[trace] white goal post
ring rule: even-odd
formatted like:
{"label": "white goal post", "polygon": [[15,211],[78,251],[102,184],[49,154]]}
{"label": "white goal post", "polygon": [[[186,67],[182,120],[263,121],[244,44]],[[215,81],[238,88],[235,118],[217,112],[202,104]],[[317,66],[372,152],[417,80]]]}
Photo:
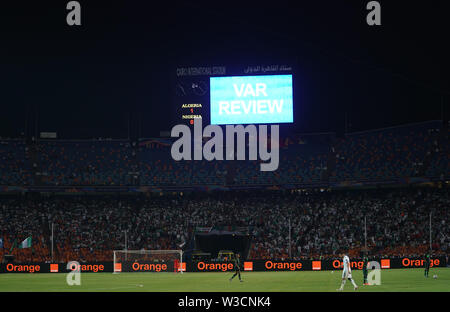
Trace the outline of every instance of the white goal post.
{"label": "white goal post", "polygon": [[[170,271],[167,267],[167,263],[173,263],[175,272],[183,273],[182,260],[183,250],[113,250],[113,273],[118,273],[122,272],[123,266],[124,264],[133,269],[129,272],[136,271],[148,271],[161,272],[161,264],[164,271]],[[165,270],[164,269],[164,264],[166,265]]]}

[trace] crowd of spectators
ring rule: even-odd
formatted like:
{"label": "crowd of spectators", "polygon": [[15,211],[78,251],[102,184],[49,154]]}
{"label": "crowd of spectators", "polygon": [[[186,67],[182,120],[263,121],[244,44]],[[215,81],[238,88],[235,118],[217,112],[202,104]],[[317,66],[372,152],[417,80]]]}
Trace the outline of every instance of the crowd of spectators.
{"label": "crowd of spectators", "polygon": [[440,121],[348,134],[341,138],[331,134],[301,135],[280,138],[279,166],[276,171],[265,172],[260,170],[260,161],[196,161],[176,161],[172,159],[170,142],[133,145],[127,140],[95,140],[77,141],[43,140],[29,147],[23,140],[4,140],[0,142],[0,185],[13,186],[41,185],[48,186],[124,186],[135,185],[156,187],[162,186],[211,185],[224,185],[229,183],[245,186],[274,185],[314,185],[326,183],[385,181],[402,178],[421,177],[448,178],[450,173],[448,129],[443,127]]}
{"label": "crowd of spectators", "polygon": [[33,177],[29,157],[29,149],[24,140],[0,140],[0,185],[32,185]]}
{"label": "crowd of spectators", "polygon": [[87,196],[42,196],[36,199],[25,196],[4,197],[0,198],[0,237],[5,242],[0,256],[9,252],[14,241],[20,242],[31,235],[33,239],[32,248],[12,250],[17,261],[51,261],[51,234],[53,226],[54,261],[112,261],[113,250],[125,249],[125,231],[127,236],[127,249],[134,250],[179,249],[190,245],[196,228],[227,225],[248,227],[252,240],[248,257],[254,259],[271,259],[332,257],[349,247],[351,256],[358,256],[365,245],[364,220],[367,224],[367,244],[370,254],[386,256],[421,256],[429,247],[429,217],[432,212],[432,244],[434,254],[448,254],[450,226],[449,220],[450,194],[448,188],[415,188],[341,191],[253,191],[238,191],[152,196],[126,195],[109,197]]}
{"label": "crowd of spectators", "polygon": [[137,166],[134,160],[133,153],[129,141],[123,140],[118,140],[54,141],[48,140],[46,141],[40,141],[37,145],[37,160],[36,165],[39,169],[42,184],[54,186],[63,185],[98,185],[116,186],[130,185],[132,176],[128,173],[137,171]]}
{"label": "crowd of spectators", "polygon": [[[408,177],[425,176],[426,174],[421,171],[425,164],[426,156],[435,152],[437,139],[441,128],[441,121],[413,125],[349,134],[343,138],[337,139],[333,146],[336,156],[336,166],[335,171],[331,178],[334,181],[356,180],[360,181],[387,180],[395,178]],[[431,163],[428,172],[429,176],[438,176],[442,174],[449,175],[448,167],[444,168],[440,166],[436,166],[436,163]],[[448,164],[448,153],[446,156]],[[446,142],[448,143],[448,134]]]}
{"label": "crowd of spectators", "polygon": [[[196,227],[228,225],[249,227],[252,241],[249,258],[303,258],[335,255],[343,246],[349,246],[356,256],[363,246],[363,219],[367,219],[367,245],[373,253],[395,256],[422,254],[428,247],[428,216],[433,212],[433,250],[438,253],[447,253],[449,226],[448,221],[449,189],[415,189],[401,190],[311,192],[280,191],[224,192],[159,197],[127,194],[120,197],[78,196],[43,196],[35,198],[33,194],[0,198],[0,237],[3,243],[1,255],[8,253],[14,241],[19,242],[31,235],[33,239],[32,249],[13,249],[17,261],[51,261],[51,224],[54,230],[54,260],[111,261],[112,250],[124,248],[125,236],[127,232],[128,249],[175,249],[189,245]],[[43,140],[26,144],[25,140],[0,139],[0,187],[39,186],[116,186],[135,185],[155,187],[162,186],[193,186],[198,185],[221,186],[231,184],[243,186],[304,185],[317,187],[325,182],[366,181],[385,181],[396,178],[429,177],[444,179],[449,177],[449,130],[438,121],[413,125],[349,134],[339,139],[332,134],[303,135],[281,138],[280,143],[280,162],[278,170],[271,172],[260,171],[260,161],[174,161],[170,155],[170,141],[143,140],[136,146],[125,140],[95,140],[77,141]]]}
{"label": "crowd of spectators", "polygon": [[280,143],[279,162],[279,166],[277,170],[273,171],[260,171],[260,161],[244,161],[238,163],[234,183],[240,185],[268,185],[291,184],[302,184],[306,185],[313,184],[320,182],[327,167],[329,154],[330,150],[331,134],[318,134],[314,135],[297,136],[288,138]]}
{"label": "crowd of spectators", "polygon": [[450,128],[448,128],[446,133],[442,133],[439,137],[434,140],[431,148],[428,152],[431,156],[430,165],[428,166],[425,176],[437,176],[442,179],[446,177],[450,172],[450,164],[449,160],[450,150]]}
{"label": "crowd of spectators", "polygon": [[291,256],[295,258],[316,257],[331,257],[339,252],[343,246],[351,250],[350,254],[354,257],[359,257],[365,246],[364,221],[367,225],[367,246],[371,254],[395,256],[421,256],[429,247],[429,212],[434,216],[432,224],[433,251],[445,253],[450,242],[447,236],[450,230],[448,209],[450,202],[448,190],[415,189],[390,191],[383,190],[365,191],[328,192],[307,196],[287,196],[279,199],[265,211],[261,213],[261,222],[257,228],[260,235],[255,235],[254,247],[250,256],[260,258],[289,257],[289,222],[291,229]]}

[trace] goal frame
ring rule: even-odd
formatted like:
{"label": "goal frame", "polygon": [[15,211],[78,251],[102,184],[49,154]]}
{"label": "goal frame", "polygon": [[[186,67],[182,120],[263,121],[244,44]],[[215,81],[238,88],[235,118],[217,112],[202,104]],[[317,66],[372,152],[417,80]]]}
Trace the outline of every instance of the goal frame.
{"label": "goal frame", "polygon": [[182,265],[182,261],[183,251],[181,250],[128,250],[122,249],[124,250],[113,250],[113,274],[117,274],[121,272],[120,271],[116,271],[116,266],[117,260],[116,253],[124,253],[126,258],[127,253],[128,254],[139,254],[143,255],[160,254],[179,254],[179,264],[178,271],[176,272],[181,272],[179,273],[183,274],[183,270],[181,266]]}

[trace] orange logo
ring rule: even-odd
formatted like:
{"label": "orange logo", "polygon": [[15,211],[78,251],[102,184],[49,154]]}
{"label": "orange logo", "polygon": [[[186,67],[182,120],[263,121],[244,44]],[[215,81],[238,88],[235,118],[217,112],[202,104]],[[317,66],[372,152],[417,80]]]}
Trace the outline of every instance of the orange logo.
{"label": "orange logo", "polygon": [[269,260],[265,262],[265,268],[271,270],[271,269],[278,270],[276,269],[280,270],[287,269],[293,271],[302,269],[302,263],[300,262],[273,262]]}
{"label": "orange logo", "polygon": [[244,262],[244,271],[253,271],[253,262]]}
{"label": "orange logo", "polygon": [[7,263],[6,270],[9,272],[27,272],[32,273],[41,271],[40,270],[40,265],[14,265],[10,263],[8,265]]}
{"label": "orange logo", "polygon": [[178,272],[179,271],[185,272],[186,270],[186,264],[187,263],[183,262],[181,263],[181,267],[178,268]]}
{"label": "orange logo", "polygon": [[224,272],[226,271],[233,270],[233,264],[231,263],[209,263],[199,262],[197,265],[198,270],[203,271],[207,271],[220,270]]}
{"label": "orange logo", "polygon": [[[422,259],[418,260],[420,259],[415,260],[415,259],[404,258],[402,261],[402,265],[405,267],[420,267],[424,266],[424,260]],[[430,263],[430,267],[437,266],[439,266],[440,262],[439,259],[431,259]]]}
{"label": "orange logo", "polygon": [[158,272],[163,271],[167,271],[167,265],[165,264],[159,264],[161,263],[156,264],[150,263],[152,264],[141,264],[137,262],[134,262],[132,265],[132,269],[135,271],[154,271]]}
{"label": "orange logo", "polygon": [[321,270],[321,261],[312,261],[312,269],[315,270]]}
{"label": "orange logo", "polygon": [[58,264],[50,264],[50,272],[54,272],[52,273],[58,272]]}
{"label": "orange logo", "polygon": [[[351,261],[350,263],[350,267],[353,268],[362,269],[363,267],[363,261]],[[343,268],[343,262],[339,260],[334,260],[332,263],[333,268],[337,269],[342,268]]]}
{"label": "orange logo", "polygon": [[390,267],[390,259],[381,259],[381,268],[384,269],[389,269]]}

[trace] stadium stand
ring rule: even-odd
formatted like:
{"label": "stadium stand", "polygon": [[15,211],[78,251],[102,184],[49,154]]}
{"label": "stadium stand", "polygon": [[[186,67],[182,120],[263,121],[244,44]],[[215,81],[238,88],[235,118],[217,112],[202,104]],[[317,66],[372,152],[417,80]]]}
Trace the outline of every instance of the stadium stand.
{"label": "stadium stand", "polygon": [[2,253],[7,253],[16,238],[18,242],[32,234],[34,240],[33,249],[14,249],[16,260],[50,261],[50,223],[54,224],[55,260],[63,262],[72,259],[84,261],[111,261],[113,250],[124,249],[124,231],[128,232],[128,249],[177,249],[178,245],[191,240],[193,231],[197,226],[247,226],[253,238],[249,258],[258,259],[287,259],[289,254],[288,225],[289,219],[292,227],[291,253],[293,259],[303,259],[313,257],[332,257],[344,246],[351,246],[351,256],[358,256],[364,244],[363,223],[367,217],[368,246],[372,254],[387,256],[420,256],[428,247],[428,214],[433,211],[433,253],[438,254],[448,253],[450,227],[449,218],[450,193],[448,189],[422,188],[402,189],[337,191],[326,192],[246,191],[214,192],[181,197],[171,195],[152,197],[139,196],[119,198],[115,197],[55,196],[27,199],[22,196],[0,199],[0,226],[5,243]]}
{"label": "stadium stand", "polygon": [[335,145],[336,161],[336,166],[335,173],[332,177],[332,181],[355,180],[359,181],[376,180],[390,180],[401,177],[413,177],[423,175],[422,172],[426,156],[433,148],[433,142],[437,136],[438,130],[443,126],[439,120],[430,122],[359,133],[348,134],[344,138],[337,140]]}
{"label": "stadium stand", "polygon": [[31,168],[30,151],[24,140],[0,140],[0,185],[31,185],[33,182],[33,176]]}
{"label": "stadium stand", "polygon": [[93,141],[40,141],[38,145],[38,164],[41,174],[41,183],[45,185],[129,185],[131,181],[128,173],[134,171],[136,166],[132,155],[132,150],[128,141],[114,140],[97,140]]}
{"label": "stadium stand", "polygon": [[[368,221],[368,245],[373,253],[395,256],[421,254],[427,247],[427,219],[431,210],[434,215],[433,250],[439,253],[448,253],[449,214],[449,195],[448,188],[417,188],[401,181],[442,182],[449,178],[449,128],[438,120],[423,123],[349,134],[340,138],[331,133],[289,136],[280,139],[280,168],[273,172],[261,172],[258,161],[174,161],[170,156],[171,141],[167,139],[142,139],[134,145],[127,140],[87,140],[83,141],[45,140],[27,143],[23,140],[0,140],[0,226],[4,246],[0,256],[8,252],[14,242],[32,234],[34,243],[32,249],[14,251],[17,260],[50,261],[50,223],[55,227],[55,256],[58,262],[76,258],[87,261],[110,261],[112,249],[123,249],[124,231],[128,233],[130,249],[175,249],[179,244],[191,242],[195,226],[247,226],[253,238],[249,258],[288,258],[288,219],[292,225],[291,258],[330,257],[344,245],[351,245],[353,255],[359,254],[362,246],[361,222],[365,216]],[[46,192],[53,193],[55,187],[97,187],[134,186],[136,190],[147,187],[157,192],[111,196],[73,196],[39,195],[23,191],[32,186],[47,187]],[[362,183],[398,184],[409,188],[365,191],[329,191],[330,187],[348,186],[347,181]],[[209,190],[232,185],[248,191],[211,192],[195,195],[183,194],[177,187],[199,186]],[[158,195],[162,187],[173,187],[177,195]],[[16,187],[25,195],[17,195]],[[267,191],[274,188],[283,191]]]}
{"label": "stadium stand", "polygon": [[363,132],[347,134],[342,138],[337,138],[333,133],[290,136],[280,139],[280,164],[278,170],[271,172],[260,171],[260,161],[174,161],[170,155],[170,140],[152,139],[142,139],[136,147],[126,140],[96,140],[78,141],[44,140],[28,145],[22,140],[2,140],[0,146],[1,168],[0,185],[11,186],[43,185],[52,186],[117,186],[136,185],[156,187],[162,186],[211,185],[224,185],[229,184],[245,186],[284,185],[318,186],[349,181],[358,182],[388,182],[406,178],[425,177],[440,179],[449,178],[450,168],[448,160],[449,150],[448,127],[443,127],[439,120],[423,123]]}

